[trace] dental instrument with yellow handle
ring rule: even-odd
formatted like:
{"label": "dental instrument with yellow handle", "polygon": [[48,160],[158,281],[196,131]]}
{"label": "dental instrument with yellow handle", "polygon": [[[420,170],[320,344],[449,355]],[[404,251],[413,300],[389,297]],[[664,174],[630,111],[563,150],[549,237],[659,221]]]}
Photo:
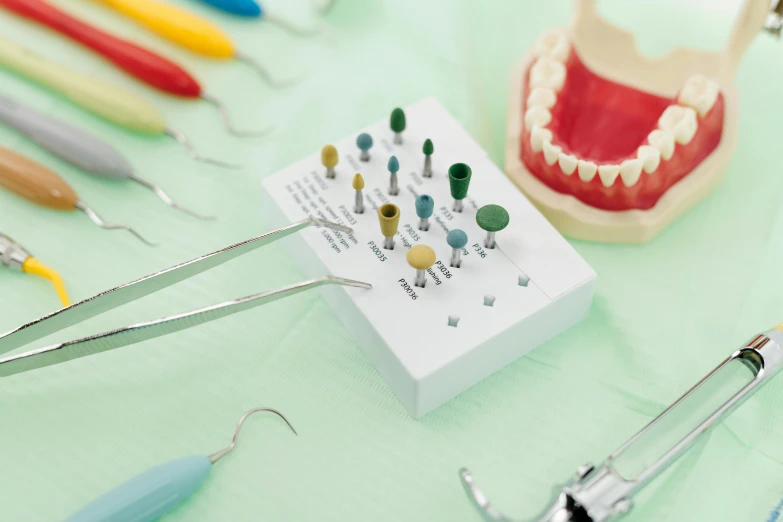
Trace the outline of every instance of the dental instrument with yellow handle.
{"label": "dental instrument with yellow handle", "polygon": [[144,99],[122,88],[92,76],[85,75],[47,59],[0,36],[0,66],[9,70],[41,86],[61,95],[79,107],[125,129],[144,134],[169,136],[185,147],[191,157],[195,160],[227,168],[237,168],[241,166],[202,156],[198,153],[184,134],[167,126],[164,116],[154,107]]}
{"label": "dental instrument with yellow handle", "polygon": [[54,288],[64,307],[70,306],[69,297],[61,276],[57,272],[40,261],[31,255],[26,249],[6,235],[0,233],[0,264],[8,267],[13,270],[17,270],[46,279],[51,283]]}
{"label": "dental instrument with yellow handle", "polygon": [[270,86],[277,87],[286,87],[298,82],[298,78],[290,80],[276,80],[269,71],[256,59],[238,50],[228,35],[221,29],[207,20],[185,9],[155,0],[92,0],[106,6],[144,26],[161,37],[190,51],[209,58],[225,60],[235,59],[253,67]]}
{"label": "dental instrument with yellow handle", "polygon": [[[535,522],[605,522],[619,518],[631,510],[633,497],[693,446],[709,429],[720,423],[783,369],[783,321],[767,332],[757,335],[731,355],[599,465],[586,464],[563,486],[544,512],[531,520]],[[460,473],[464,489],[484,520],[490,522],[512,522],[517,519],[510,518],[498,511],[477,486],[472,474],[465,468]],[[579,426],[574,426],[574,432],[578,433]]]}
{"label": "dental instrument with yellow handle", "polygon": [[79,210],[85,213],[95,225],[105,229],[119,229],[128,231],[149,246],[155,246],[128,225],[112,224],[107,223],[88,205],[84,202],[67,182],[53,171],[29,158],[11,150],[0,147],[0,187],[34,204],[50,209],[60,211],[72,211]]}

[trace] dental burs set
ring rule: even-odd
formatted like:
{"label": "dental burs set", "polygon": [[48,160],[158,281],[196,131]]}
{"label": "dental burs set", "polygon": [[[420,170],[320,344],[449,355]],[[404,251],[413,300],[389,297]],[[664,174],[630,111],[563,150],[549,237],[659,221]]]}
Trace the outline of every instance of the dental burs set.
{"label": "dental burs set", "polygon": [[101,178],[117,180],[132,180],[150,189],[167,205],[200,219],[209,219],[176,203],[157,185],[139,176],[129,161],[116,149],[96,136],[54,118],[44,115],[0,95],[0,121],[19,131],[47,151],[88,173]]}
{"label": "dental burs set", "polygon": [[153,87],[171,95],[192,99],[201,99],[216,106],[229,132],[238,136],[253,136],[267,134],[271,129],[256,132],[240,130],[235,127],[223,103],[215,97],[204,92],[198,81],[185,69],[172,61],[133,43],[117,37],[84,22],[42,0],[0,0],[0,6],[26,18],[46,26],[97,53],[128,74]]}
{"label": "dental burs set", "polygon": [[44,264],[29,253],[26,249],[6,235],[0,233],[0,264],[8,267],[13,270],[18,270],[29,274],[38,276],[48,280],[53,286],[64,306],[69,306],[70,302],[65,286],[59,274],[54,270]]}
{"label": "dental burs set", "polygon": [[183,133],[167,126],[164,116],[144,99],[122,88],[94,77],[86,75],[48,60],[1,37],[0,38],[0,65],[32,81],[61,95],[76,105],[118,126],[134,132],[153,135],[167,135],[186,148],[189,155],[195,160],[226,168],[241,168],[238,165],[203,156],[193,146]]}
{"label": "dental burs set", "polygon": [[249,416],[258,412],[270,412],[280,417],[295,435],[298,435],[294,427],[282,413],[272,408],[263,407],[252,409],[244,414],[239,421],[231,445],[211,455],[201,455],[181,458],[150,469],[108,492],[68,518],[66,522],[151,522],[174,510],[199,488],[211,472],[213,465],[232,451],[236,446],[241,429]]}
{"label": "dental burs set", "polygon": [[[697,442],[704,433],[727,417],[756,391],[778,374],[783,366],[783,322],[772,329],[751,339],[746,345],[736,351],[598,466],[587,464],[579,468],[574,477],[566,483],[546,511],[532,520],[536,522],[606,522],[627,513],[632,507],[632,498],[647,484],[672,464]],[[486,521],[509,522],[516,520],[506,516],[496,509],[476,484],[472,475],[466,468],[459,472],[465,489],[470,499]],[[691,431],[684,430],[682,415],[689,415],[684,419],[699,422]],[[690,408],[699,405],[703,408],[695,414]]]}
{"label": "dental burs set", "polygon": [[128,225],[107,223],[88,205],[81,199],[71,186],[66,183],[64,179],[48,168],[30,159],[11,150],[0,147],[0,186],[28,201],[43,207],[60,211],[70,211],[79,210],[85,213],[94,224],[105,229],[120,229],[128,231],[149,246],[156,246]]}
{"label": "dental burs set", "polygon": [[[0,377],[13,375],[133,344],[183,330],[328,284],[367,289],[373,288],[369,283],[327,275],[326,276],[163,318],[144,322],[0,359]],[[232,259],[313,226],[329,228],[344,233],[351,233],[352,229],[332,222],[310,218],[169,268],[104,292],[28,323],[0,336],[0,356],[58,331],[129,303],[223,264]]]}

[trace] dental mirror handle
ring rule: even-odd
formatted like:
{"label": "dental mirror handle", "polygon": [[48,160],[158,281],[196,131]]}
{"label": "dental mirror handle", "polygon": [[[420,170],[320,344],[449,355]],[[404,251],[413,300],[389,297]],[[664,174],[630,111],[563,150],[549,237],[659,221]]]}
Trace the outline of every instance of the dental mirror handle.
{"label": "dental mirror handle", "polygon": [[249,17],[258,17],[262,16],[262,9],[260,5],[253,0],[201,0],[202,2],[229,13],[240,16]]}
{"label": "dental mirror handle", "polygon": [[115,522],[151,522],[170,512],[184,502],[206,479],[212,468],[212,462],[207,455],[183,458],[152,468],[128,481],[103,495],[70,517],[64,522],[104,522],[108,520]]}
{"label": "dental mirror handle", "polygon": [[0,65],[49,89],[60,94],[79,106],[111,122],[133,131],[151,134],[163,134],[166,130],[166,123],[161,113],[145,100],[119,87],[96,78],[84,75],[72,69],[59,65],[5,39],[0,36]]}
{"label": "dental mirror handle", "polygon": [[104,178],[115,179],[130,179],[133,175],[133,167],[114,147],[90,134],[59,120],[44,115],[0,95],[0,121],[18,130],[46,150],[85,171]]}

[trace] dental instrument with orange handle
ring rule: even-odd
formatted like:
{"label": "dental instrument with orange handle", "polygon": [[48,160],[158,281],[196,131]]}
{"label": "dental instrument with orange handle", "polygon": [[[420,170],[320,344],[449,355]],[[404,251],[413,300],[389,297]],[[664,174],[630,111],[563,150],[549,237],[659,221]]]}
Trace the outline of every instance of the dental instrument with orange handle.
{"label": "dental instrument with orange handle", "polygon": [[[693,447],[709,430],[724,420],[783,369],[783,321],[771,329],[754,337],[726,359],[599,465],[586,464],[580,467],[542,514],[529,520],[533,522],[606,522],[623,516],[633,508],[633,497]],[[466,469],[461,469],[460,474],[466,493],[485,521],[510,522],[516,521],[500,512],[477,486],[471,473]]]}
{"label": "dental instrument with orange handle", "polygon": [[65,286],[59,274],[54,270],[44,264],[29,253],[26,249],[6,235],[0,233],[0,265],[4,265],[14,270],[17,270],[46,279],[52,284],[60,299],[64,307],[70,306],[70,301]]}
{"label": "dental instrument with orange handle", "polygon": [[182,8],[155,0],[92,0],[110,8],[147,28],[167,40],[190,51],[209,58],[225,60],[235,59],[253,67],[270,86],[277,87],[286,87],[297,81],[277,81],[259,61],[238,50],[230,38],[223,30],[204,18]]}
{"label": "dental instrument with orange handle", "polygon": [[92,208],[82,201],[72,187],[65,182],[58,174],[44,166],[12,150],[0,147],[0,187],[4,188],[20,197],[40,206],[54,210],[65,211],[81,210],[97,225],[105,229],[120,229],[128,231],[149,246],[155,246],[128,225],[112,224],[104,222]]}
{"label": "dental instrument with orange handle", "polygon": [[256,131],[239,130],[234,125],[226,108],[220,100],[204,92],[198,81],[183,68],[170,60],[140,46],[112,35],[80,20],[43,0],[0,0],[0,6],[23,17],[48,27],[104,57],[126,73],[153,87],[171,95],[191,99],[201,99],[216,106],[229,132],[238,136],[260,136],[268,133],[271,129]]}
{"label": "dental instrument with orange handle", "polygon": [[62,121],[42,114],[28,107],[19,104],[10,99],[0,95],[0,121],[20,132],[47,151],[90,174],[107,179],[120,180],[132,180],[150,189],[169,206],[200,219],[208,218],[179,205],[158,186],[146,179],[139,176],[127,158],[111,145],[95,136]]}
{"label": "dental instrument with orange handle", "polygon": [[241,166],[201,155],[182,132],[168,127],[164,116],[153,106],[144,99],[118,86],[95,77],[89,76],[49,60],[0,36],[0,66],[5,68],[41,86],[61,95],[79,107],[98,116],[107,121],[127,130],[144,134],[169,136],[185,148],[190,156],[198,161],[226,168],[239,168]]}

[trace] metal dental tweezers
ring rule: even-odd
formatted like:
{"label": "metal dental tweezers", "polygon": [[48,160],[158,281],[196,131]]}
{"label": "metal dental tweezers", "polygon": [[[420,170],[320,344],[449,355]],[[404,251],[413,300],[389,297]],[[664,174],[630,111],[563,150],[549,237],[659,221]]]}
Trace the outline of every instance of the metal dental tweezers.
{"label": "metal dental tweezers", "polygon": [[[141,298],[223,264],[228,261],[312,226],[322,226],[346,233],[353,232],[350,228],[324,220],[310,218],[169,268],[99,294],[21,326],[0,336],[0,356],[46,336]],[[172,316],[136,324],[0,359],[0,378],[111,350],[176,332],[324,285],[334,284],[369,289],[371,284],[328,275],[321,278],[307,281]]]}

